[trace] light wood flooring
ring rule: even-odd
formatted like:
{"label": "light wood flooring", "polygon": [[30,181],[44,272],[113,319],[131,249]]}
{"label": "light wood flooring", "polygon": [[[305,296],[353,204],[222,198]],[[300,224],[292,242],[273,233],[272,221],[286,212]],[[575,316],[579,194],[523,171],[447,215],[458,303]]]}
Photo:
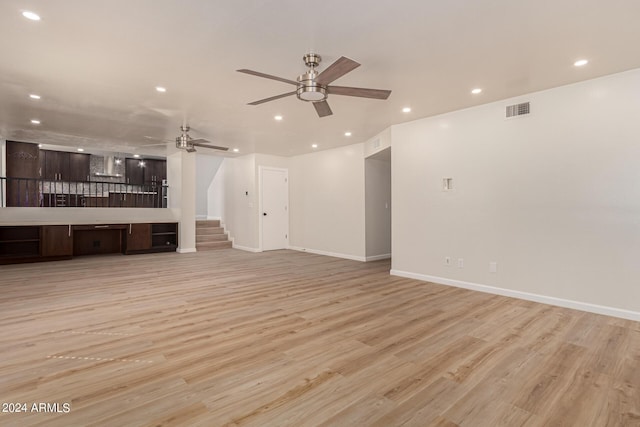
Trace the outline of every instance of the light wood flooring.
{"label": "light wood flooring", "polygon": [[[27,413],[0,413],[0,426],[221,426],[400,426],[640,426],[640,323],[391,276],[388,261],[364,263],[289,251],[254,254],[231,249],[200,253],[83,257],[69,261],[0,267],[0,400],[4,403],[28,403]],[[32,403],[70,404],[70,413],[30,413]]]}

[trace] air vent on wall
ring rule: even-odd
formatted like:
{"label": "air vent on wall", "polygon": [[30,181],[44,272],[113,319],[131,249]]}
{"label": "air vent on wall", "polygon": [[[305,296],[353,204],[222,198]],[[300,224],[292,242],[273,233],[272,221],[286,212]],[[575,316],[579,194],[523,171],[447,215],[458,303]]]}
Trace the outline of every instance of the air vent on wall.
{"label": "air vent on wall", "polygon": [[530,114],[530,103],[528,102],[523,103],[512,105],[506,107],[506,117],[509,118]]}

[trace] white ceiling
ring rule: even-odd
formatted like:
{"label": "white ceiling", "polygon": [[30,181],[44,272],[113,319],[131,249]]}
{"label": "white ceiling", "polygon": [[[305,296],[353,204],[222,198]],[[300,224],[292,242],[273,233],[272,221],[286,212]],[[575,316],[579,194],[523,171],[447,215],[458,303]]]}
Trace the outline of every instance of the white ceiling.
{"label": "white ceiling", "polygon": [[[365,141],[390,125],[639,67],[638,42],[640,38],[640,0],[539,0],[535,1],[491,0],[377,0],[241,0],[1,0],[0,9],[0,138],[158,155],[153,139],[175,139],[184,120],[193,127],[192,136],[207,138],[217,145],[240,148],[240,154],[255,152],[288,156],[312,151],[312,142],[323,149]],[[363,65],[333,83],[340,85],[393,90],[387,101],[329,95],[333,116],[318,118],[312,105],[291,97],[252,107],[246,103],[290,91],[293,86],[235,72],[242,67],[294,80],[306,69],[301,57],[310,50],[322,56],[321,70],[344,54]],[[22,18],[21,11],[31,9],[43,18],[38,23]],[[573,62],[581,58],[590,59],[587,67],[575,68]],[[470,95],[471,88],[483,87],[481,95]],[[168,90],[160,95],[154,88],[160,84]],[[43,96],[39,101],[28,98],[30,92]],[[410,114],[400,112],[405,105],[413,108]],[[285,117],[280,123],[272,119],[277,113]],[[35,117],[43,122],[37,126],[29,123]],[[349,138],[343,136],[347,129],[354,134]]]}

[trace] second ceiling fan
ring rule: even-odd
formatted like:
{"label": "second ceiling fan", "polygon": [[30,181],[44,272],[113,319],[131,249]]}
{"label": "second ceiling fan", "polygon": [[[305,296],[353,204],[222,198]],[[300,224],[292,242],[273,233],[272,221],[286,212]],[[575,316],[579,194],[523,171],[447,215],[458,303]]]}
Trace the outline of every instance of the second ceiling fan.
{"label": "second ceiling fan", "polygon": [[287,83],[297,86],[296,90],[249,103],[249,105],[257,105],[289,96],[296,95],[298,99],[305,101],[312,102],[319,117],[325,117],[333,114],[327,102],[327,98],[329,94],[360,97],[376,99],[387,99],[391,93],[391,90],[383,90],[329,85],[334,81],[361,65],[345,56],[341,57],[323,71],[319,72],[315,69],[321,61],[321,57],[313,53],[304,54],[303,59],[309,70],[298,77],[296,81],[246,69],[236,70],[240,72]]}

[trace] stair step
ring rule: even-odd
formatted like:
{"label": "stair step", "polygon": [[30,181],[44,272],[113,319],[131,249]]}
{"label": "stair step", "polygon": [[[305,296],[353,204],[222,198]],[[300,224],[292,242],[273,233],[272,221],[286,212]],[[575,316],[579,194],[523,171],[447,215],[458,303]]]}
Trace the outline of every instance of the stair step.
{"label": "stair step", "polygon": [[224,234],[224,228],[220,227],[196,227],[196,235],[203,235],[220,234]]}
{"label": "stair step", "polygon": [[227,234],[225,233],[215,233],[217,234],[212,234],[196,235],[196,243],[204,242],[219,241],[226,241],[227,239]]}
{"label": "stair step", "polygon": [[195,248],[199,251],[206,250],[212,250],[230,248],[232,247],[232,242],[228,241],[219,241],[215,242],[209,242],[197,243]]}
{"label": "stair step", "polygon": [[220,227],[220,220],[197,220],[196,223],[196,227]]}

